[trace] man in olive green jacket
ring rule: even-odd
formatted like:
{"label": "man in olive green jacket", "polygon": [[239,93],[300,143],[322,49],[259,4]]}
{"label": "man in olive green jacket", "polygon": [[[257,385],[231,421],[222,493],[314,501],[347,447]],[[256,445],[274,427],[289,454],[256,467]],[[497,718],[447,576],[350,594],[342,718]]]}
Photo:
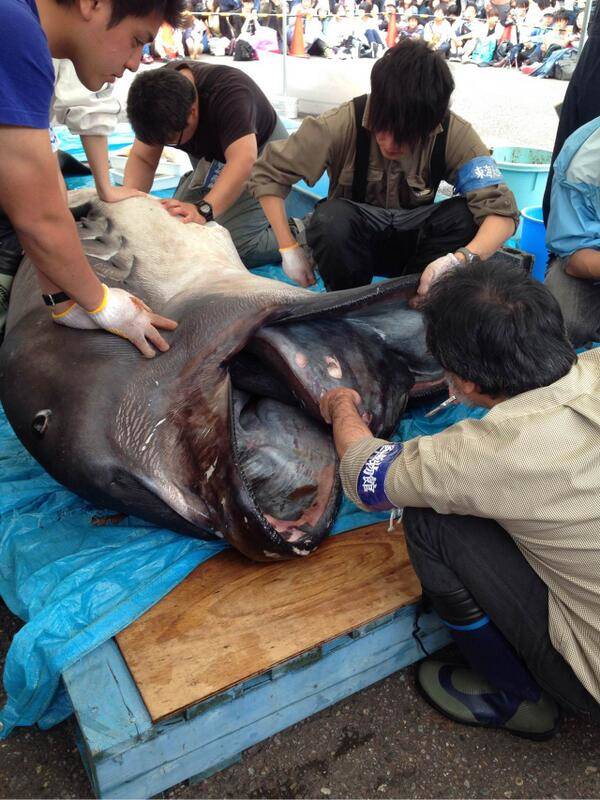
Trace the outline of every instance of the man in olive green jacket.
{"label": "man in olive green jacket", "polygon": [[[304,287],[315,282],[313,265],[288,224],[284,201],[294,184],[302,179],[312,186],[326,169],[330,179],[329,197],[317,206],[306,231],[306,239],[328,291],[368,284],[374,275],[394,276],[421,272],[419,294],[424,295],[434,278],[460,264],[490,257],[513,233],[520,217],[516,203],[489,151],[469,123],[448,110],[454,83],[446,61],[419,41],[406,39],[387,52],[372,69],[370,96],[349,102],[316,118],[306,118],[298,131],[287,140],[269,144],[254,166],[248,185],[249,192],[260,201],[277,237],[285,272]],[[453,185],[456,197],[433,205],[441,179]]]}

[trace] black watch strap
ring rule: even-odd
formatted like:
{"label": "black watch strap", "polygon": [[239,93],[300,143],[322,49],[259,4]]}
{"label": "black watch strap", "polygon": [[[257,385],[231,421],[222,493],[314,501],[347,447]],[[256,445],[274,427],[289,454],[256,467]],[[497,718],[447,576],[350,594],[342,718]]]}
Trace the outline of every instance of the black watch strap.
{"label": "black watch strap", "polygon": [[198,211],[205,219],[208,222],[213,221],[214,217],[212,206],[209,202],[205,200],[200,200],[196,205]]}
{"label": "black watch strap", "polygon": [[466,264],[476,264],[480,263],[481,259],[479,255],[473,252],[466,247],[460,247],[454,252],[460,253],[464,256]]}
{"label": "black watch strap", "polygon": [[44,302],[47,306],[55,306],[63,302],[67,301],[71,299],[65,292],[57,292],[59,293],[47,294],[42,294]]}

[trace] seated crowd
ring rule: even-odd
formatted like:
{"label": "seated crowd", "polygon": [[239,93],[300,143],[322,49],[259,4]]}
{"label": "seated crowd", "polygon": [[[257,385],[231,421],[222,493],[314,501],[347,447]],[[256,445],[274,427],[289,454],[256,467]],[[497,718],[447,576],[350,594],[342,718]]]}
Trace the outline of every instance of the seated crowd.
{"label": "seated crowd", "polygon": [[[429,46],[451,60],[493,67],[520,67],[525,74],[545,74],[538,69],[544,63],[553,64],[558,53],[577,52],[584,15],[576,0],[514,0],[504,3],[485,0],[373,0],[290,0],[287,10],[287,45],[291,47],[298,15],[302,18],[302,44],[306,55],[333,58],[376,58],[403,38],[423,39]],[[166,22],[162,25],[153,44],[147,46],[143,59],[147,64],[157,60],[167,61],[185,57],[196,59],[200,54],[233,55],[239,60],[253,60],[262,51],[280,52],[282,48],[283,24],[281,0],[199,0],[184,13],[183,28],[175,29]]]}

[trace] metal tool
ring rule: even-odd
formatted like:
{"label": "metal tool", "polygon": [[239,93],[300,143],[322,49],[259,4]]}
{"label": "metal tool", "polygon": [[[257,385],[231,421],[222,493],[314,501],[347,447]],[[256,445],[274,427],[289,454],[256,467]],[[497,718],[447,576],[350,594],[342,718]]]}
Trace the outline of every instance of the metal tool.
{"label": "metal tool", "polygon": [[457,399],[456,395],[451,395],[444,401],[435,407],[425,414],[425,418],[429,418],[434,416],[447,407],[455,402]]}

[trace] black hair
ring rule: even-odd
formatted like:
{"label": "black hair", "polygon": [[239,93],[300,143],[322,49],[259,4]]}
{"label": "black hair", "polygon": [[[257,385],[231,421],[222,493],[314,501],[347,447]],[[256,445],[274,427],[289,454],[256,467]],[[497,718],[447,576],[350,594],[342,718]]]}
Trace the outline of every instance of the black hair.
{"label": "black hair", "polygon": [[564,10],[557,10],[554,15],[554,21],[557,22],[561,21],[570,24],[570,16],[568,12]]}
{"label": "black hair", "polygon": [[529,9],[529,4],[530,6],[529,0],[516,0],[516,7],[519,8],[524,8]]}
{"label": "black hair", "polygon": [[388,50],[373,66],[371,74],[371,94],[369,110],[369,123],[374,132],[391,132],[397,144],[407,144],[412,147],[427,137],[442,122],[448,111],[451,95],[454,89],[454,81],[444,58],[438,53],[430,49],[426,42],[406,38]]}
{"label": "black hair", "polygon": [[196,97],[195,86],[180,72],[169,67],[140,73],[132,82],[127,99],[127,116],[137,138],[147,145],[164,145],[177,136],[186,127],[189,114]]}
{"label": "black hair", "polygon": [[458,267],[435,282],[428,293],[423,309],[427,325],[427,343],[431,352],[445,370],[477,385],[482,393],[494,397],[510,397],[551,384],[563,377],[578,359],[567,337],[562,314],[556,299],[544,285],[533,279],[521,268],[499,263]]}
{"label": "black hair", "polygon": [[[162,15],[163,20],[175,27],[179,27],[181,20],[180,16],[185,7],[185,0],[112,0],[112,11],[108,27],[111,28],[115,26],[128,16],[143,17],[156,12]],[[75,0],[54,0],[59,5],[70,6],[75,4]]]}

